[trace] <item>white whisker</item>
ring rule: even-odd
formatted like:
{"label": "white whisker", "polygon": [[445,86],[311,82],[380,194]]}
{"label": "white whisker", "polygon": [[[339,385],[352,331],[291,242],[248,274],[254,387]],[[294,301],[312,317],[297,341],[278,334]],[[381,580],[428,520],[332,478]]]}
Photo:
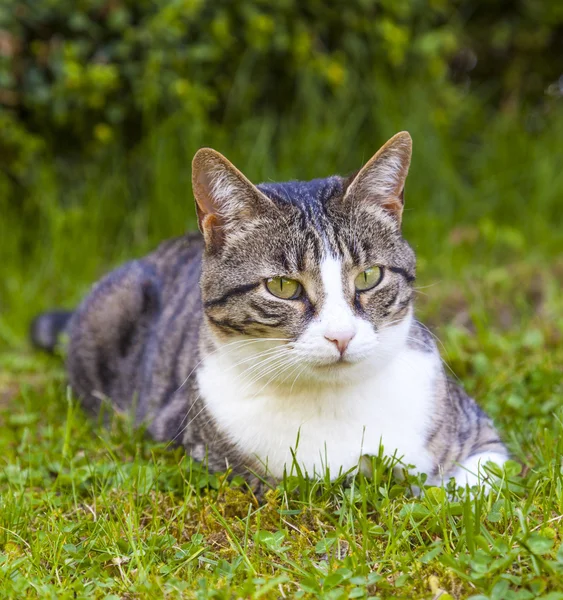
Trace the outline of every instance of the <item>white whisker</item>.
{"label": "white whisker", "polygon": [[288,342],[286,338],[254,338],[249,340],[236,340],[234,341],[219,347],[212,352],[204,356],[193,368],[174,393],[176,393],[181,390],[195,371],[205,360],[207,358],[225,350],[225,349],[234,345],[237,345],[237,348],[232,348],[227,354],[229,354],[236,349],[241,345],[247,345],[261,342],[280,341]]}

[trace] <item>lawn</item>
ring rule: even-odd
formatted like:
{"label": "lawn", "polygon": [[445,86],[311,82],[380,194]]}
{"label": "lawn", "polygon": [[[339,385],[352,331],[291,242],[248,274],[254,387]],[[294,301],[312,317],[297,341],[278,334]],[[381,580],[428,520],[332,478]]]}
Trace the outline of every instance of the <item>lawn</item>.
{"label": "lawn", "polygon": [[73,306],[96,277],[122,260],[142,254],[160,240],[194,227],[188,160],[199,145],[215,145],[255,181],[322,176],[359,167],[384,139],[371,139],[349,120],[337,136],[326,123],[288,124],[282,140],[266,119],[246,124],[228,137],[195,130],[173,121],[162,126],[131,161],[118,156],[66,179],[48,162],[37,165],[37,177],[28,199],[17,206],[2,205],[0,248],[0,588],[2,597],[81,598],[384,598],[563,599],[563,383],[563,275],[561,118],[540,134],[527,132],[517,123],[498,123],[483,134],[478,147],[457,141],[451,132],[432,128],[421,114],[413,114],[395,127],[411,129],[416,147],[406,194],[405,233],[418,254],[418,314],[436,333],[446,364],[495,420],[514,457],[487,496],[429,487],[420,498],[412,495],[413,479],[393,480],[390,458],[373,457],[373,476],[312,482],[290,477],[258,498],[242,482],[207,473],[179,450],[155,443],[118,417],[107,428],[85,417],[66,385],[61,359],[37,354],[26,343],[26,327],[34,313],[55,306]]}

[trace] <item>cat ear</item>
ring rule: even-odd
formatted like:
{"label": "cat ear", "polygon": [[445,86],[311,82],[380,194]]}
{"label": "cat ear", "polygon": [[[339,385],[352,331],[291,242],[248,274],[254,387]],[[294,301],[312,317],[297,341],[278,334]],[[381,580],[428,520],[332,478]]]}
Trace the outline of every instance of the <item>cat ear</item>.
{"label": "cat ear", "polygon": [[198,220],[198,224],[207,244],[216,245],[222,242],[226,234],[242,221],[251,217],[263,211],[269,201],[234,165],[218,152],[209,148],[201,148],[195,155],[192,162],[192,182],[196,205]]}
{"label": "cat ear", "polygon": [[345,198],[358,202],[371,202],[380,206],[400,223],[404,204],[404,188],[412,153],[412,140],[409,132],[403,131],[391,138],[368,162],[356,175],[347,190]]}

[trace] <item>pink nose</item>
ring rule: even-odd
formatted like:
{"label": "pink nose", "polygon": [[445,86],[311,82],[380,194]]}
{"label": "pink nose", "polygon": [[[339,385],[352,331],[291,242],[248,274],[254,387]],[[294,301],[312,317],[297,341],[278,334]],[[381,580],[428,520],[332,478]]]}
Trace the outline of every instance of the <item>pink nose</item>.
{"label": "pink nose", "polygon": [[344,332],[336,334],[325,335],[325,339],[335,344],[339,351],[341,356],[344,354],[350,342],[354,337],[356,333],[348,332]]}

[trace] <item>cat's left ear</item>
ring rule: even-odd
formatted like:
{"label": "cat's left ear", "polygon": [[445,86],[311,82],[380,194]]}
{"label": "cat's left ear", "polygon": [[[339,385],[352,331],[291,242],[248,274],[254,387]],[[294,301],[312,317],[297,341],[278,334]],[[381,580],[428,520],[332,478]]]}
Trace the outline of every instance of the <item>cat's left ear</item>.
{"label": "cat's left ear", "polygon": [[192,164],[192,182],[196,205],[199,227],[203,234],[208,247],[219,248],[230,233],[234,232],[244,223],[251,219],[272,209],[272,202],[254,186],[234,165],[218,152],[209,148],[202,148],[195,154]]}
{"label": "cat's left ear", "polygon": [[370,202],[379,206],[383,209],[400,223],[404,204],[404,189],[412,154],[412,138],[408,132],[402,131],[391,138],[368,162],[357,174],[350,184],[346,192],[345,199],[357,202]]}

